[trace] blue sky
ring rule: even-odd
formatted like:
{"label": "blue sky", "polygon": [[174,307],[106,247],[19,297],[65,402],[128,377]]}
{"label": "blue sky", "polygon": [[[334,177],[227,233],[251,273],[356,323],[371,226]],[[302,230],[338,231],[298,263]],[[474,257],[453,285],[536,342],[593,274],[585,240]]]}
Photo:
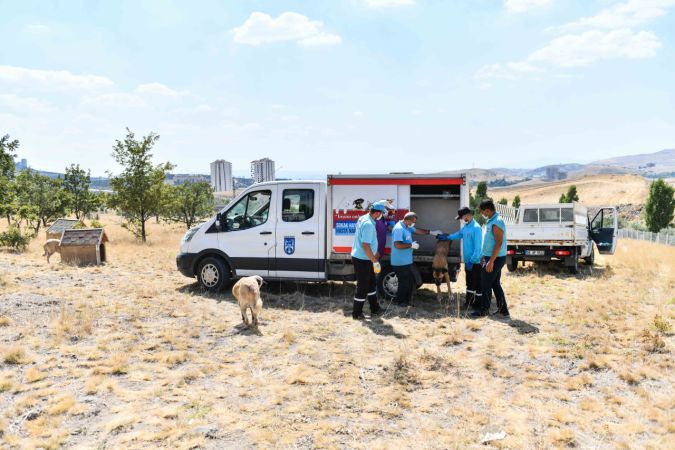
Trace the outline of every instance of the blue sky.
{"label": "blue sky", "polygon": [[266,156],[276,160],[280,176],[342,172],[434,171],[478,167],[531,167],[558,162],[585,162],[618,155],[654,152],[675,145],[675,0],[450,0],[212,1],[0,1],[0,132],[21,140],[20,156],[39,169],[61,171],[69,163],[79,163],[97,176],[116,168],[110,155],[114,140],[124,136],[126,125],[139,135],[153,131],[162,135],[154,151],[156,160],[177,163],[177,172],[208,172],[208,162],[221,158],[232,161],[236,174],[247,174],[251,160]]}

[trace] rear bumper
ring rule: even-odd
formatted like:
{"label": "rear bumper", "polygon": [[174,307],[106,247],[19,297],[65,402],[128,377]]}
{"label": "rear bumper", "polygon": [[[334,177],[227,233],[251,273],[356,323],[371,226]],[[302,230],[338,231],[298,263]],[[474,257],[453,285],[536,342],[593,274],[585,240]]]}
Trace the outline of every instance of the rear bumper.
{"label": "rear bumper", "polygon": [[185,276],[190,278],[194,278],[195,274],[194,267],[194,262],[197,255],[192,253],[179,253],[176,257],[176,262],[177,268],[181,274]]}
{"label": "rear bumper", "polygon": [[[511,254],[507,254],[507,260],[532,261],[553,261],[558,260],[563,261],[569,258],[578,257],[580,252],[579,247],[569,246],[521,246],[513,247],[509,245],[507,248],[509,252],[514,252]],[[569,252],[569,255],[556,255],[555,251],[565,251]]]}

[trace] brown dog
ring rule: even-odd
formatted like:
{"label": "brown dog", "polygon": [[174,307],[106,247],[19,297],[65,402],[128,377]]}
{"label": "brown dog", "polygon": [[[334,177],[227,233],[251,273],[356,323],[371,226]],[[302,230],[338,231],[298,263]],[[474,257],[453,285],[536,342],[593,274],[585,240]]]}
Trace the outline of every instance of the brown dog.
{"label": "brown dog", "polygon": [[441,283],[446,282],[448,289],[448,300],[451,300],[452,296],[451,284],[448,269],[448,264],[447,260],[451,244],[451,241],[438,241],[436,244],[432,266],[432,273],[437,289],[437,299],[440,301],[442,297],[441,289],[440,287]]}
{"label": "brown dog", "polygon": [[[232,289],[232,293],[237,300],[241,311],[243,323],[248,326],[252,323],[257,328],[259,316],[262,310],[263,303],[260,297],[260,288],[264,280],[259,276],[250,276],[242,278],[236,282]],[[249,323],[247,311],[250,308],[253,321]]]}
{"label": "brown dog", "polygon": [[44,249],[44,254],[41,256],[45,256],[47,257],[47,261],[49,264],[50,257],[55,253],[60,253],[60,240],[58,239],[48,239],[44,245],[43,247]]}

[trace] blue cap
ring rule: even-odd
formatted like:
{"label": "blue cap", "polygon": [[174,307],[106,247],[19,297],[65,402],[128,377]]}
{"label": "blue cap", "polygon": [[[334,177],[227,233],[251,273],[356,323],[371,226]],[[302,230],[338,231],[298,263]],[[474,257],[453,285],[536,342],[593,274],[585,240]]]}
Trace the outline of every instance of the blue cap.
{"label": "blue cap", "polygon": [[383,212],[386,212],[387,210],[384,201],[377,201],[372,204],[370,208],[372,210]]}

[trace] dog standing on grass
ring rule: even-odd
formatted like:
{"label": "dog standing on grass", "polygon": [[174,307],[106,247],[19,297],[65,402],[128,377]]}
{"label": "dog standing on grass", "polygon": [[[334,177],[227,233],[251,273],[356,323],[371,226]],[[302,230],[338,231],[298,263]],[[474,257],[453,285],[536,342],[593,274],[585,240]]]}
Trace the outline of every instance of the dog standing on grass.
{"label": "dog standing on grass", "polygon": [[50,257],[55,253],[60,253],[60,240],[58,239],[48,239],[44,245],[43,247],[44,249],[44,254],[41,256],[45,256],[47,257],[47,261],[49,264]]}
{"label": "dog standing on grass", "polygon": [[[258,326],[258,319],[261,312],[263,304],[260,295],[260,288],[263,283],[263,278],[259,276],[249,276],[242,278],[236,282],[232,289],[232,293],[237,300],[240,308],[244,325],[248,327],[252,323],[253,326]],[[253,322],[249,323],[247,311],[250,308]]]}

